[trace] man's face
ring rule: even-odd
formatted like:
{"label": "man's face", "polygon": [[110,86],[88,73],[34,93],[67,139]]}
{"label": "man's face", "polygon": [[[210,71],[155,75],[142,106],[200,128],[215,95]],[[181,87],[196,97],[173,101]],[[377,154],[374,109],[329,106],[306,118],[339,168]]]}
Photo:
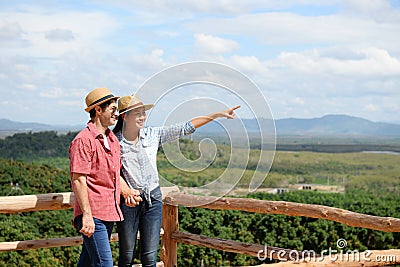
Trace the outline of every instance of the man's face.
{"label": "man's face", "polygon": [[111,126],[115,124],[117,120],[119,115],[116,102],[114,101],[112,101],[109,106],[104,109],[105,110],[100,109],[100,120],[103,126]]}

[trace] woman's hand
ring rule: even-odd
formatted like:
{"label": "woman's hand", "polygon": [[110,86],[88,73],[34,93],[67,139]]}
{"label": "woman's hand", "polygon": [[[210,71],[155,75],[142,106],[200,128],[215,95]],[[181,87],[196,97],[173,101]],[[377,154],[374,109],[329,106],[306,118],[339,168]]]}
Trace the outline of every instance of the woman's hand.
{"label": "woman's hand", "polygon": [[134,207],[138,205],[142,200],[141,196],[140,198],[140,193],[139,191],[134,189],[130,189],[130,190],[129,194],[124,194],[125,202],[126,205],[130,207]]}
{"label": "woman's hand", "polygon": [[240,108],[239,104],[238,106],[236,106],[227,110],[223,111],[220,112],[219,117],[226,117],[228,119],[234,119],[235,115],[234,110],[238,109],[239,108]]}
{"label": "woman's hand", "polygon": [[228,119],[232,119],[236,116],[235,115],[234,111],[239,108],[240,108],[240,106],[236,106],[234,107],[224,111],[216,112],[212,113],[206,116],[204,116],[193,118],[190,120],[196,129],[218,118],[224,117]]}

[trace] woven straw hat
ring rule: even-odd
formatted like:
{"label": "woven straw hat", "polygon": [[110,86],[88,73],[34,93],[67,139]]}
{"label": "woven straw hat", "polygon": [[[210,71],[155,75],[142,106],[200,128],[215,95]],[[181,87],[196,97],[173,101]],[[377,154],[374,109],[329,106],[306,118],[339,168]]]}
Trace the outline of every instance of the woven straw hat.
{"label": "woven straw hat", "polygon": [[131,110],[143,107],[147,110],[151,109],[154,105],[152,104],[143,104],[143,102],[135,95],[131,95],[122,97],[118,100],[118,109],[120,114],[126,113],[127,112]]}
{"label": "woven straw hat", "polygon": [[85,109],[86,112],[88,112],[96,106],[101,104],[109,100],[114,99],[118,99],[119,97],[112,94],[108,88],[97,88],[88,93],[85,99],[87,107]]}

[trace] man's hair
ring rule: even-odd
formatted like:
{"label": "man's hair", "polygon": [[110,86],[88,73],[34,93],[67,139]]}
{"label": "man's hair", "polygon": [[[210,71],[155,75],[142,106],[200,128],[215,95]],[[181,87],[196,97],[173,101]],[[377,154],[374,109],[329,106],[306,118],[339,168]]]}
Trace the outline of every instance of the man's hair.
{"label": "man's hair", "polygon": [[[101,108],[103,112],[110,104],[115,102],[115,99],[111,99],[99,105]],[[94,118],[96,114],[95,107],[89,111],[90,117],[90,118]]]}

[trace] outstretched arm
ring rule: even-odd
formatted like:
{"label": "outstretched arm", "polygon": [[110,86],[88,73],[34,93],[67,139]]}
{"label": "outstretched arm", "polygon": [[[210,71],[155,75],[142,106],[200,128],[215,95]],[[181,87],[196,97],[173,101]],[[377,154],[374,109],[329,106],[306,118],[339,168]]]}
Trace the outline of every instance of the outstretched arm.
{"label": "outstretched arm", "polygon": [[233,119],[235,116],[234,110],[235,110],[241,107],[240,106],[236,106],[234,107],[223,111],[211,113],[211,114],[204,116],[197,117],[190,120],[195,128],[198,128],[210,122],[215,119],[224,117],[228,119]]}

